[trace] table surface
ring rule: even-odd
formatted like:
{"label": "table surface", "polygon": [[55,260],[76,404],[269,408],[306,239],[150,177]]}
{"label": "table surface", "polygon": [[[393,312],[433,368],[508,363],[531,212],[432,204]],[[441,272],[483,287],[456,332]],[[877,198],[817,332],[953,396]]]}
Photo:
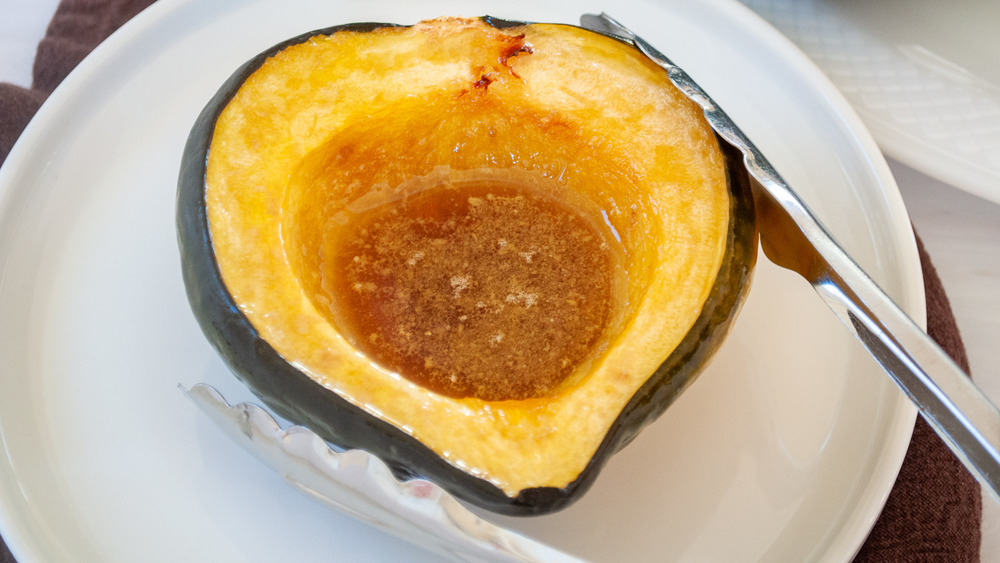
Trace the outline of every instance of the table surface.
{"label": "table surface", "polygon": [[[900,162],[889,159],[889,164],[916,229],[934,262],[951,302],[967,350],[974,380],[995,403],[1000,404],[1000,312],[1000,213],[1000,205],[974,196],[919,172]],[[0,81],[29,87],[36,46],[56,8],[59,0],[0,0]],[[1000,561],[1000,505],[987,493],[984,497],[982,561]]]}

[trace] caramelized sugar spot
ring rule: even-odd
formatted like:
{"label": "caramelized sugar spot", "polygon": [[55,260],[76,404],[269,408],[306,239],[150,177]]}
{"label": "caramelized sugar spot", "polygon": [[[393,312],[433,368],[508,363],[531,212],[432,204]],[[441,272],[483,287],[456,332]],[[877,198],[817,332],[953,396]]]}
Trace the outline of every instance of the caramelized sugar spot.
{"label": "caramelized sugar spot", "polygon": [[441,186],[352,215],[341,231],[333,257],[323,264],[323,288],[329,294],[334,321],[355,346],[378,363],[427,388],[448,396],[500,400],[523,399],[548,395],[596,352],[616,310],[616,275],[620,275],[620,246],[600,219],[530,187],[490,181]]}

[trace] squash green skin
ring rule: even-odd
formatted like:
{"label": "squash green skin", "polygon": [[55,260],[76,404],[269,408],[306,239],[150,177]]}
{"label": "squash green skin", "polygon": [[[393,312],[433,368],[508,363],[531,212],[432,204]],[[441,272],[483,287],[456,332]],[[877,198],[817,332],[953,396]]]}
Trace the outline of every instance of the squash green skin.
{"label": "squash green skin", "polygon": [[[189,302],[203,332],[237,377],[276,414],[309,428],[338,447],[364,449],[384,460],[401,480],[417,477],[430,479],[460,499],[488,510],[509,515],[534,515],[558,511],[579,498],[588,489],[609,457],[633,440],[640,430],[658,417],[693,380],[710,359],[728,333],[747,294],[757,251],[757,232],[750,184],[739,153],[720,140],[726,159],[726,173],[731,196],[729,228],[724,261],[699,318],[676,349],[636,393],[622,411],[582,473],[565,488],[541,487],[522,490],[513,498],[491,483],[462,471],[405,432],[377,418],[325,388],[284,360],[258,333],[239,308],[224,283],[214,255],[205,200],[207,158],[217,118],[247,78],[275,53],[313,37],[346,30],[364,32],[393,24],[363,23],[330,27],[307,33],[273,46],[238,68],[207,104],[195,122],[183,153],[178,184],[177,227],[183,274]],[[488,24],[500,28],[523,24],[483,17]]]}

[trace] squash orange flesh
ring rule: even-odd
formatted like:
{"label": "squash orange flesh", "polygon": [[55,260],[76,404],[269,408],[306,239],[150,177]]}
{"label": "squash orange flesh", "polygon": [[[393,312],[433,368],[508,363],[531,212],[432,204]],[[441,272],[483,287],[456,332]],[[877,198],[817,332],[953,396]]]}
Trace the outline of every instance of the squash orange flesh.
{"label": "squash orange flesh", "polygon": [[[249,77],[217,120],[208,159],[206,197],[213,246],[223,280],[244,315],[281,356],[328,389],[409,434],[464,471],[490,481],[511,496],[531,487],[564,487],[580,475],[627,402],[685,336],[700,314],[724,257],[730,209],[724,161],[713,134],[695,106],[672,87],[662,71],[620,42],[567,26],[535,25],[500,30],[477,20],[446,19],[364,33],[342,32],[285,48]],[[392,198],[413,182],[486,178],[516,179],[582,209],[597,210],[621,241],[621,276],[615,279],[616,308],[608,329],[568,382],[542,397],[499,401],[451,397],[431,392],[372,361],[348,342],[322,306],[319,240],[330,227],[328,220],[363,198]]]}

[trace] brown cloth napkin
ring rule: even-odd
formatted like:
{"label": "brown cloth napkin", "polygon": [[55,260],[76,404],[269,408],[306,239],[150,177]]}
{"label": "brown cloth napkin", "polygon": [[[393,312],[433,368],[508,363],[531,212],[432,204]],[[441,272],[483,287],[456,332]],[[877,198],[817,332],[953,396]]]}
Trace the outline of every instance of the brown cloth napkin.
{"label": "brown cloth napkin", "polygon": [[[981,518],[981,499],[979,486],[923,420],[918,419],[904,463],[886,506],[855,561],[866,562],[900,562],[923,561],[969,562],[979,561]],[[150,4],[153,0],[62,0],[37,51],[33,86],[30,90],[0,83],[0,163],[4,160],[21,131],[47,96],[86,55],[112,32]],[[919,248],[927,299],[929,334],[968,372],[968,363],[959,332],[941,282],[921,243]],[[0,563],[15,561],[4,544],[0,541]]]}

